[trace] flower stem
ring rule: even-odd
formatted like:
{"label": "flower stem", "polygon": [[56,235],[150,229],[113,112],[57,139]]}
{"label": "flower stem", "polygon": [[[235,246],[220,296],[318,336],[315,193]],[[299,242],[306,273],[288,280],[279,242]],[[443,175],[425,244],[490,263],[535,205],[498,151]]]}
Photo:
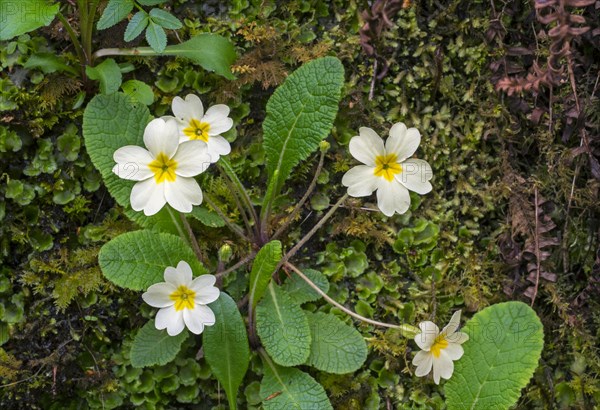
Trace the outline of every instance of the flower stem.
{"label": "flower stem", "polygon": [[57,16],[65,28],[74,47],[80,63],[81,75],[85,80],[85,74],[86,58],[81,45],[79,39],[72,26],[60,11]]}
{"label": "flower stem", "polygon": [[230,273],[238,269],[248,263],[256,256],[256,252],[251,252],[251,253],[236,263],[236,264],[221,272],[218,272],[214,275],[218,278],[219,278],[223,277]]}
{"label": "flower stem", "polygon": [[222,158],[217,164],[219,169],[223,171],[227,176],[237,187],[240,195],[250,215],[254,221],[255,227],[257,227],[259,223],[259,219],[255,209],[248,193],[229,162],[226,158]]}
{"label": "flower stem", "polygon": [[411,325],[398,325],[381,322],[366,318],[347,308],[334,300],[325,293],[295,266],[287,261],[285,265],[299,276],[328,302],[351,316],[361,321],[377,326],[397,329],[400,330],[401,335],[408,338],[413,338],[416,334],[421,333],[419,329]]}
{"label": "flower stem", "polygon": [[231,221],[209,196],[204,192],[204,199],[215,211],[224,221],[227,226],[237,235],[242,239],[248,242],[252,242],[250,238],[244,233],[240,226]]}
{"label": "flower stem", "polygon": [[286,222],[276,231],[272,237],[272,239],[276,239],[282,235],[289,226],[294,220],[296,216],[304,205],[313,191],[316,186],[318,178],[322,170],[324,162],[325,151],[321,151],[319,162],[312,181],[304,195],[287,218]]}
{"label": "flower stem", "polygon": [[247,209],[243,207],[242,203],[241,203],[239,198],[239,194],[229,180],[225,180],[226,185],[233,194],[233,198],[243,220],[248,234],[254,231],[252,227],[248,218]]}
{"label": "flower stem", "polygon": [[173,210],[168,204],[166,207],[174,226],[175,226],[181,238],[189,245],[191,245],[190,240],[190,239],[183,230],[179,223],[177,218],[173,212]]}
{"label": "flower stem", "polygon": [[348,194],[346,193],[339,199],[323,217],[293,248],[289,251],[284,256],[277,267],[276,271],[282,266],[297,253],[297,252],[325,223],[348,197]]}
{"label": "flower stem", "polygon": [[196,237],[184,213],[180,212],[180,218],[184,227],[186,230],[190,240],[193,249],[195,254],[199,261],[205,263],[206,261],[203,255]]}

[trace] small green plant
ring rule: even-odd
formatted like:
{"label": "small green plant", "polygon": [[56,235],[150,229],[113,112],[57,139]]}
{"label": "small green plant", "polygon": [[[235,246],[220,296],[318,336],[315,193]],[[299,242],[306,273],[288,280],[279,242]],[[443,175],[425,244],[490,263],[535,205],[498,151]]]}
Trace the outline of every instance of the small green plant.
{"label": "small green plant", "polygon": [[[182,24],[175,16],[160,8],[154,7],[147,12],[143,7],[159,5],[166,2],[157,0],[110,0],[107,4],[99,0],[78,0],[71,4],[52,3],[46,0],[0,0],[0,15],[2,19],[2,25],[0,29],[0,41],[11,39],[50,24],[57,18],[64,26],[73,45],[79,62],[79,69],[69,64],[68,60],[50,53],[42,52],[33,54],[25,64],[25,68],[36,68],[46,72],[63,72],[70,75],[78,76],[85,81],[92,80],[99,81],[101,92],[105,94],[115,93],[121,87],[123,67],[111,58],[100,60],[108,56],[152,56],[167,55],[187,58],[206,69],[230,79],[234,78],[229,68],[235,59],[235,50],[229,41],[218,35],[203,33],[177,45],[168,46],[165,29],[174,30],[182,28]],[[125,33],[125,41],[132,41],[145,31],[145,37],[150,47],[93,49],[93,41],[94,29],[102,30],[112,27],[128,16],[135,6],[139,10],[130,20]],[[67,16],[69,12],[79,17],[77,32]],[[103,13],[96,22],[99,6],[106,4]],[[125,91],[139,88],[130,84],[124,87]],[[149,98],[146,91],[145,101]]]}
{"label": "small green plant", "polygon": [[[287,78],[268,101],[263,137],[268,181],[261,197],[252,197],[226,157],[231,150],[229,142],[219,135],[232,127],[228,106],[216,105],[205,111],[200,100],[194,96],[173,99],[173,115],[153,120],[146,106],[118,92],[93,98],[84,114],[84,136],[90,157],[102,175],[110,193],[132,219],[144,229],[124,234],[103,245],[98,258],[104,275],[117,286],[144,292],[143,299],[160,311],[138,332],[131,346],[131,364],[138,367],[164,365],[175,358],[190,333],[202,335],[204,357],[225,390],[231,408],[237,408],[237,392],[248,370],[253,350],[260,357],[262,365],[259,393],[264,408],[332,409],[324,388],[309,374],[295,366],[310,366],[327,373],[342,374],[357,371],[367,359],[367,345],[358,331],[333,313],[313,312],[308,305],[322,299],[345,314],[371,325],[395,329],[422,349],[414,359],[417,377],[432,373],[435,382],[452,377],[456,400],[449,393],[448,408],[462,408],[462,398],[476,382],[469,379],[472,373],[498,375],[506,385],[505,400],[491,403],[489,408],[502,408],[510,404],[536,368],[543,343],[542,326],[530,307],[519,303],[492,306],[479,313],[459,333],[460,313],[456,312],[448,326],[441,330],[431,322],[421,322],[418,327],[407,324],[392,324],[370,319],[343,306],[328,295],[328,277],[310,267],[298,268],[291,259],[351,196],[362,197],[377,192],[377,207],[387,216],[408,211],[411,203],[410,190],[423,195],[431,190],[432,169],[427,162],[410,158],[420,144],[419,132],[400,123],[392,127],[386,143],[370,128],[360,128],[360,135],[350,141],[350,153],[363,164],[348,170],[342,181],[349,189],[306,234],[285,252],[282,240],[316,185],[329,144],[324,141],[332,129],[341,95],[344,73],[340,60],[327,56],[307,63]],[[207,224],[211,211],[235,234],[245,254],[233,266],[224,266],[230,258],[227,244],[216,256],[204,254],[192,225],[194,217]],[[282,224],[275,224],[282,206],[278,200],[294,169],[318,150],[321,154],[318,169],[307,191]],[[439,231],[437,226],[421,220],[416,227],[403,231],[393,248],[401,254],[415,247],[428,251],[434,247]],[[237,212],[235,220],[219,206],[211,191],[199,187],[215,165],[222,174]],[[359,241],[352,252],[340,253],[337,264],[361,276],[369,262]],[[251,262],[251,272],[237,301],[218,287],[234,293],[228,276]],[[477,409],[479,397],[494,396],[497,380],[478,379],[480,395],[469,398]],[[518,366],[518,378],[491,370],[496,366]],[[478,332],[487,332],[495,325],[502,338],[482,341]],[[481,353],[494,358],[494,362],[476,359]],[[523,343],[523,329],[531,330]]]}

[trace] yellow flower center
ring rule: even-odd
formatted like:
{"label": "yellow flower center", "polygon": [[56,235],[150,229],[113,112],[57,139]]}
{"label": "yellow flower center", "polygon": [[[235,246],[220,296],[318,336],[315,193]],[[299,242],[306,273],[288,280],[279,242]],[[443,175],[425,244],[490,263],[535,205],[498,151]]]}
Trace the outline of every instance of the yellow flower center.
{"label": "yellow flower center", "polygon": [[165,180],[171,182],[175,181],[176,177],[175,171],[178,165],[176,161],[170,158],[165,154],[161,152],[153,161],[147,165],[154,174],[154,177],[157,184],[164,182]]}
{"label": "yellow flower center", "polygon": [[208,143],[209,135],[208,135],[210,128],[210,124],[206,122],[201,122],[196,119],[192,119],[190,122],[188,127],[183,130],[184,134],[190,138],[190,140],[201,140]]}
{"label": "yellow flower center", "polygon": [[433,344],[430,349],[431,352],[435,358],[439,358],[443,349],[447,348],[449,344],[444,335],[440,334],[442,335],[437,336]]}
{"label": "yellow flower center", "polygon": [[177,288],[177,290],[170,295],[169,298],[175,302],[174,306],[176,311],[182,310],[186,308],[189,309],[193,309],[195,304],[194,300],[196,293],[192,290],[183,285],[182,285]]}
{"label": "yellow flower center", "polygon": [[382,177],[389,181],[394,180],[394,175],[398,174],[402,172],[402,166],[396,162],[398,158],[396,154],[392,153],[391,154],[376,156],[375,161],[376,167],[375,165],[374,175],[378,177]]}

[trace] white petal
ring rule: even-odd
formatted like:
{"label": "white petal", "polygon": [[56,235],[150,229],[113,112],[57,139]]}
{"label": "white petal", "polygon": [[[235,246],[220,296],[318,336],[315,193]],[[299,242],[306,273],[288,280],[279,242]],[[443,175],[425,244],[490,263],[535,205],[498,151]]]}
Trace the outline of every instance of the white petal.
{"label": "white petal", "polygon": [[447,347],[443,349],[443,352],[447,354],[448,357],[452,360],[457,360],[461,358],[464,353],[464,349],[463,348],[460,344],[450,343],[449,343]]}
{"label": "white petal", "polygon": [[205,287],[200,290],[196,293],[195,301],[200,304],[206,305],[211,303],[217,300],[220,295],[220,290],[216,287],[213,286],[209,287]]}
{"label": "white petal", "polygon": [[185,326],[182,310],[178,312],[176,312],[176,320],[172,322],[169,323],[167,327],[167,333],[171,336],[175,336],[179,334],[184,330]]}
{"label": "white petal", "polygon": [[345,173],[342,179],[342,184],[348,188],[348,194],[353,197],[364,197],[372,194],[375,189],[377,189],[379,178],[374,175],[374,168],[366,165],[360,165],[351,169]]}
{"label": "white petal", "polygon": [[233,119],[228,117],[226,118],[222,118],[210,123],[209,136],[219,135],[220,134],[229,131],[233,126]]}
{"label": "white petal", "polygon": [[385,147],[388,154],[393,153],[397,154],[399,162],[403,161],[413,155],[419,146],[421,139],[419,131],[415,128],[407,129],[404,123],[395,123],[390,130],[389,136],[386,142]]}
{"label": "white petal", "polygon": [[212,326],[215,322],[215,318],[214,314],[210,308],[206,306],[202,305],[197,305],[192,309],[184,309],[183,314],[184,320],[186,325],[190,331],[196,334],[201,334],[205,326]]}
{"label": "white petal", "polygon": [[375,159],[377,156],[384,155],[385,151],[383,141],[372,129],[365,127],[361,127],[359,130],[359,136],[355,136],[350,140],[349,149],[352,156],[364,164],[371,166],[375,166]]}
{"label": "white petal", "polygon": [[167,332],[170,336],[174,336],[178,334],[183,330],[185,326],[183,318],[183,315],[181,311],[176,311],[174,306],[169,306],[171,307],[160,309],[157,313],[155,320],[155,327],[160,330],[167,328]]}
{"label": "white petal", "polygon": [[461,344],[469,340],[469,335],[465,333],[461,332],[455,332],[455,333],[448,335],[446,338],[450,343]]}
{"label": "white petal", "polygon": [[454,333],[458,328],[460,324],[461,310],[456,310],[458,311],[455,311],[450,320],[447,326],[446,326],[442,329],[442,333],[445,335],[450,335]]}
{"label": "white petal", "polygon": [[439,333],[439,328],[433,322],[429,321],[425,321],[418,324],[420,329],[421,329],[421,333],[418,333],[414,338],[415,343],[424,351],[429,351]]}
{"label": "white petal", "polygon": [[413,360],[413,365],[416,365],[417,367],[414,374],[418,377],[422,377],[430,373],[432,368],[433,360],[433,355],[427,352],[419,351]]}
{"label": "white petal", "polygon": [[193,177],[205,171],[210,166],[210,158],[208,154],[208,148],[206,142],[199,140],[189,140],[180,144],[174,157],[173,158],[177,163],[176,174],[183,177]]}
{"label": "white petal", "polygon": [[203,105],[199,97],[192,94],[190,94],[185,97],[185,100],[179,97],[174,97],[172,104],[172,110],[175,116],[179,119],[183,121],[188,122],[194,118],[199,120],[203,117],[204,113]]}
{"label": "white petal", "polygon": [[178,271],[183,273],[186,279],[185,286],[189,286],[192,281],[193,273],[191,267],[187,262],[182,260],[178,264],[176,268],[177,270]]}
{"label": "white petal", "polygon": [[190,287],[193,290],[197,292],[207,287],[213,287],[216,281],[216,277],[214,275],[210,274],[204,274],[197,277],[191,282]]}
{"label": "white petal", "polygon": [[228,141],[224,137],[220,136],[210,136],[208,140],[208,153],[210,157],[210,162],[214,163],[218,161],[221,155],[228,155],[231,151],[231,147]]}
{"label": "white petal", "polygon": [[435,384],[439,384],[440,378],[449,379],[452,375],[454,369],[454,365],[452,360],[442,351],[439,357],[433,359],[433,376]]}
{"label": "white petal", "polygon": [[168,267],[165,269],[164,276],[165,281],[171,284],[177,288],[182,285],[189,286],[192,280],[192,273],[191,269],[179,269],[181,263],[180,261],[177,268],[172,267]]}
{"label": "white petal", "polygon": [[196,315],[198,315],[200,319],[205,326],[210,326],[214,325],[216,320],[215,317],[214,312],[207,306],[199,304],[195,306],[194,310]]}
{"label": "white petal", "polygon": [[158,308],[163,308],[174,305],[174,301],[169,297],[176,289],[172,284],[161,282],[163,283],[158,283],[151,286],[148,289],[142,296],[144,301],[151,306]]}
{"label": "white petal", "polygon": [[151,121],[145,128],[143,139],[146,146],[155,159],[159,154],[164,153],[168,158],[172,158],[176,151],[179,144],[179,135],[176,121],[172,120],[168,120],[166,121],[160,118],[158,118]]}
{"label": "white petal", "polygon": [[395,180],[389,181],[383,178],[379,178],[379,185],[377,191],[377,196],[378,206],[384,215],[389,217],[393,216],[395,212],[402,214],[408,210],[410,206],[410,196],[408,190],[401,184]]}
{"label": "white petal", "polygon": [[199,312],[196,307],[195,309],[183,309],[183,317],[185,324],[189,330],[193,333],[198,335],[202,333],[204,329],[204,325],[199,314]]}
{"label": "white petal", "polygon": [[165,205],[166,201],[164,193],[164,184],[156,184],[154,178],[149,178],[147,179],[136,183],[133,187],[130,196],[130,201],[132,209],[139,211],[143,210],[146,216],[150,216],[156,214]]}
{"label": "white petal", "polygon": [[201,189],[196,180],[192,178],[180,177],[179,176],[172,182],[165,182],[165,197],[170,206],[179,212],[188,213],[192,212],[193,205],[201,205],[203,197]]}
{"label": "white petal", "polygon": [[398,181],[408,189],[422,195],[431,192],[432,186],[429,181],[433,175],[431,167],[426,161],[418,159],[408,159],[401,164],[403,171],[395,176],[396,180]]}
{"label": "white petal", "polygon": [[130,145],[122,147],[115,151],[113,158],[117,163],[112,171],[118,176],[123,179],[138,181],[147,179],[152,176],[152,172],[148,166],[148,165],[153,159],[150,152],[142,147]]}
{"label": "white petal", "polygon": [[432,355],[430,354],[432,353],[421,350],[417,352],[417,353],[413,359],[412,362],[413,365],[418,366],[428,361],[428,357]]}
{"label": "white petal", "polygon": [[207,111],[202,120],[203,121],[210,123],[212,128],[212,123],[223,119],[228,117],[230,112],[230,108],[226,105],[222,104],[218,104],[210,107]]}

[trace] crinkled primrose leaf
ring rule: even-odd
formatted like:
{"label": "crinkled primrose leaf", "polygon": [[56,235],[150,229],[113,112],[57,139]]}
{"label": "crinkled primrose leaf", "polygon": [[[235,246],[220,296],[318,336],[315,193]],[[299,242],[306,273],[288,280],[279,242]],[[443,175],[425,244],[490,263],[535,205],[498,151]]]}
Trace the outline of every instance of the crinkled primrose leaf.
{"label": "crinkled primrose leaf", "polygon": [[454,374],[445,387],[448,409],[453,410],[471,409],[494,410],[508,409],[517,402],[521,391],[528,383],[538,365],[543,345],[543,327],[534,310],[522,302],[507,302],[491,306],[474,315],[461,331],[469,334],[470,340],[463,345],[464,355],[455,365]]}
{"label": "crinkled primrose leaf", "polygon": [[[344,70],[340,60],[334,57],[324,57],[305,64],[289,76],[281,86],[277,88],[267,104],[267,115],[263,124],[267,169],[269,174],[269,187],[273,186],[272,195],[277,194],[295,166],[319,148],[319,143],[328,136],[337,113],[344,79]],[[265,197],[265,203],[269,203],[271,198]],[[280,175],[275,175],[276,169]]]}
{"label": "crinkled primrose leaf", "polygon": [[305,313],[290,297],[285,291],[271,282],[263,298],[256,308],[256,324],[257,332],[267,352],[276,363],[285,366],[293,366],[303,364],[309,358],[311,339],[310,328]]}
{"label": "crinkled primrose leaf", "polygon": [[264,376],[260,388],[260,395],[263,401],[263,409],[270,410],[290,409],[301,410],[305,409],[324,410],[333,409],[323,387],[309,375],[295,368],[287,368],[278,366],[267,359],[263,358],[264,368]]}
{"label": "crinkled primrose leaf", "polygon": [[308,319],[311,332],[311,350],[310,355],[306,363],[320,370],[331,373],[342,374],[354,372],[360,368],[367,358],[367,346],[363,337],[355,328],[346,324],[332,314],[326,314],[321,312],[313,313],[305,311]]}
{"label": "crinkled primrose leaf", "polygon": [[156,365],[163,365],[168,363],[174,359],[181,348],[181,346],[188,336],[188,332],[184,331],[176,336],[169,336],[165,330],[157,330],[152,319],[140,329],[134,339],[131,350],[131,363],[133,367],[144,367]]}
{"label": "crinkled primrose leaf", "polygon": [[188,245],[179,237],[171,234],[143,230],[122,234],[104,245],[101,249],[98,257],[100,266],[105,277],[118,286],[134,290],[145,290],[150,286],[163,280],[165,268],[169,266],[176,266],[181,261],[188,261],[195,275],[203,274],[207,272]]}
{"label": "crinkled primrose leaf", "polygon": [[215,326],[205,328],[203,339],[203,344],[205,357],[215,375],[222,385],[226,392],[230,407],[234,410],[237,406],[237,393],[246,373],[250,359],[250,353],[245,324],[234,300],[227,294],[221,293],[220,298],[209,306],[215,312]]}

